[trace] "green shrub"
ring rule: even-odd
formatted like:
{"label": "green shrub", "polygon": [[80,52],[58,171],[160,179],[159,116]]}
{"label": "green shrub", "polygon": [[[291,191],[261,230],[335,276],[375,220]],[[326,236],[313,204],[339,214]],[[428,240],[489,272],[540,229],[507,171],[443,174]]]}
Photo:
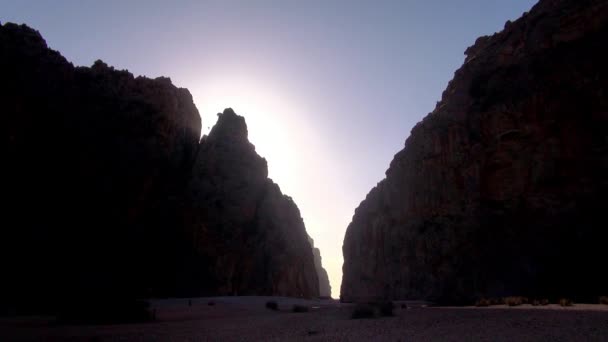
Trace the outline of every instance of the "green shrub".
{"label": "green shrub", "polygon": [[560,305],[560,306],[564,307],[573,306],[573,301],[567,298],[562,298],[558,301]]}
{"label": "green shrub", "polygon": [[310,311],[308,306],[300,305],[293,305],[292,310],[292,312],[297,313],[302,313]]}
{"label": "green shrub", "polygon": [[357,319],[374,318],[375,316],[373,305],[360,303],[355,305],[353,312],[351,316],[352,319]]}
{"label": "green shrub", "polygon": [[534,306],[537,306],[541,305],[541,301],[537,299],[533,299],[531,304]]}
{"label": "green shrub", "polygon": [[276,301],[267,301],[265,305],[268,309],[276,311],[278,310],[278,305]]}

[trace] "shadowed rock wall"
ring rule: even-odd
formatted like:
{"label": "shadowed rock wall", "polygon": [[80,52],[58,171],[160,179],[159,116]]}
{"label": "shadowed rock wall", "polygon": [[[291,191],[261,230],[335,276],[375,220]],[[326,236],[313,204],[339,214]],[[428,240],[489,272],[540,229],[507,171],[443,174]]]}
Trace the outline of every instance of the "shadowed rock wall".
{"label": "shadowed rock wall", "polygon": [[130,298],[152,296],[190,296],[200,294],[273,294],[318,296],[318,288],[312,253],[297,206],[268,179],[265,161],[256,154],[243,131],[244,119],[225,113],[231,120],[220,120],[207,139],[200,143],[201,118],[187,90],[173,86],[168,78],[149,79],[113,69],[99,60],[91,67],[75,67],[57,52],[49,49],[39,33],[25,26],[8,23],[0,26],[0,88],[2,165],[0,179],[4,204],[1,209],[0,265],[3,271],[0,299],[0,311],[13,310],[29,312],[44,308],[55,311],[95,299],[96,303],[88,306],[100,305],[112,298]]}
{"label": "shadowed rock wall", "polygon": [[511,295],[567,296],[595,302],[600,294],[608,288],[608,277],[601,267],[608,259],[608,251],[603,245],[608,237],[608,224],[605,213],[608,203],[608,52],[605,42],[608,35],[608,1],[541,0],[531,11],[515,22],[508,22],[502,32],[478,39],[466,52],[466,60],[449,84],[435,110],[414,127],[402,150],[396,154],[383,180],[371,191],[357,209],[346,233],[343,247],[344,259],[341,298],[347,301],[373,297],[384,298],[419,298],[456,303],[469,302],[477,297]]}

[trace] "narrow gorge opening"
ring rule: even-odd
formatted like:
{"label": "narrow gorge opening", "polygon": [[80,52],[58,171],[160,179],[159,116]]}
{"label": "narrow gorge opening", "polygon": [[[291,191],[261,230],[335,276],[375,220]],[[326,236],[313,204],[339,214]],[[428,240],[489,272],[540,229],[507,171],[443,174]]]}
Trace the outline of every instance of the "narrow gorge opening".
{"label": "narrow gorge opening", "polygon": [[[243,323],[242,328],[257,339],[351,336],[345,326],[372,338],[365,324],[335,323],[336,318],[378,318],[378,324],[402,320],[401,326],[419,329],[431,321],[453,330],[449,317],[483,317],[498,324],[535,314],[538,322],[567,322],[572,317],[585,317],[586,327],[595,327],[606,311],[608,279],[600,267],[608,259],[605,211],[607,203],[608,61],[608,2],[604,0],[530,0],[500,4],[473,0],[455,4],[400,2],[375,4],[297,3],[273,4],[184,2],[180,6],[88,3],[76,8],[64,3],[29,8],[15,1],[0,16],[0,97],[4,159],[0,177],[7,204],[2,208],[3,228],[0,249],[4,277],[0,289],[0,326],[21,332],[29,323],[47,334],[56,322],[61,336],[79,325],[154,322],[191,322],[189,337],[202,328],[213,337],[239,340],[239,335],[209,322],[278,322],[283,326],[307,325],[267,336]],[[527,311],[520,317],[507,310],[514,305],[527,310],[551,310],[551,315]],[[603,331],[589,328],[586,337],[601,340]],[[129,325],[116,328],[117,336],[128,333]],[[403,336],[424,336],[392,327]],[[378,336],[392,337],[391,330],[378,329]],[[433,311],[425,308],[434,304],[452,306]],[[487,305],[501,310],[478,314]],[[285,313],[303,314],[301,321]],[[484,329],[475,338],[488,337]]]}

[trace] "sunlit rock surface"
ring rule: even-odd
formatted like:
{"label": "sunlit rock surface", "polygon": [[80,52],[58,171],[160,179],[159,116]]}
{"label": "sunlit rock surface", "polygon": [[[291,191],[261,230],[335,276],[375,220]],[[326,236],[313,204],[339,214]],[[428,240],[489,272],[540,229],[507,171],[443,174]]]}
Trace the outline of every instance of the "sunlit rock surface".
{"label": "sunlit rock surface", "polygon": [[7,23],[0,26],[0,107],[3,160],[0,177],[3,200],[0,246],[0,265],[2,272],[0,311],[33,312],[67,310],[73,305],[94,309],[113,298],[231,294],[276,294],[313,297],[319,294],[312,252],[298,208],[267,177],[266,163],[248,143],[244,119],[227,110],[208,138],[199,144],[201,125],[200,117],[188,90],[175,87],[168,78],[149,79],[114,69],[98,60],[92,67],[75,67],[57,52],[49,49],[39,33],[27,27]]}
{"label": "sunlit rock surface", "polygon": [[456,73],[433,112],[413,128],[403,150],[396,154],[383,179],[367,196],[357,209],[347,230],[343,246],[344,260],[341,298],[348,301],[370,298],[420,298],[448,302],[466,302],[481,296],[521,295],[550,297],[565,296],[594,302],[608,286],[608,275],[602,268],[608,259],[607,239],[608,173],[608,2],[597,0],[541,0],[531,11],[515,22],[508,22],[503,31],[492,36],[479,38],[466,52],[466,62]]}

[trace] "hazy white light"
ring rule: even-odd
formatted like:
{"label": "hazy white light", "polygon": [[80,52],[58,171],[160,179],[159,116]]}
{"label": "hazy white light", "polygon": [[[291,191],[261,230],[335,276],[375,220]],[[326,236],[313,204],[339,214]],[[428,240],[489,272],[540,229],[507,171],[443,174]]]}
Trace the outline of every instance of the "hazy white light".
{"label": "hazy white light", "polygon": [[311,116],[296,98],[277,85],[243,77],[228,78],[224,76],[215,80],[206,79],[203,87],[192,89],[194,99],[203,121],[203,134],[207,134],[217,120],[217,113],[228,107],[233,108],[236,113],[245,117],[248,126],[249,140],[255,145],[257,153],[268,161],[269,175],[281,188],[284,194],[293,197],[300,210],[305,222],[308,234],[315,240],[315,246],[321,249],[324,266],[329,273],[333,295],[337,296],[339,292],[342,259],[341,250],[335,246],[335,241],[341,240],[344,228],[349,218],[336,217],[336,213],[352,213],[348,200],[335,202],[335,198],[348,198],[350,189],[344,184],[345,180],[341,179],[342,183],[336,181],[336,173],[341,174],[340,165],[336,165],[337,158],[332,157],[325,143],[333,143],[320,140],[313,122],[306,121]]}

